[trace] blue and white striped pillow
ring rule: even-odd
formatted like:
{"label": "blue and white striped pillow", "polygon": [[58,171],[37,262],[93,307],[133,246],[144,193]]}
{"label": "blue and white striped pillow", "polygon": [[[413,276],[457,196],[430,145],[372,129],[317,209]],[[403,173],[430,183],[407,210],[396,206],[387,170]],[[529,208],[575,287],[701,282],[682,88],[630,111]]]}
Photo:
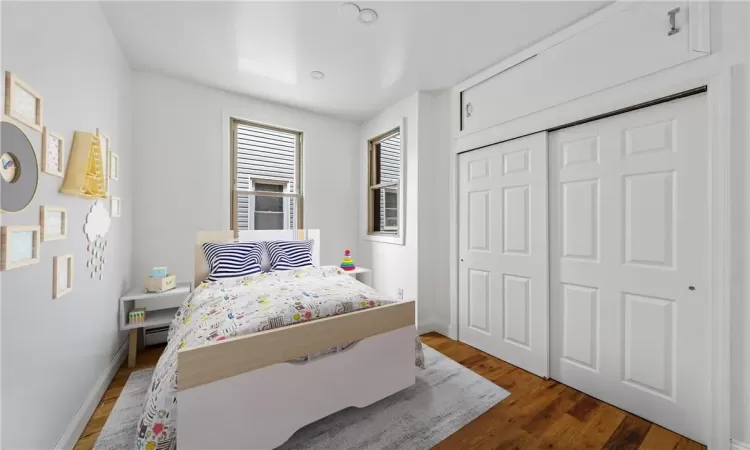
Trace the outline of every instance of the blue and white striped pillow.
{"label": "blue and white striped pillow", "polygon": [[302,241],[267,241],[266,244],[268,251],[272,270],[286,270],[313,265],[312,254],[313,240],[304,240]]}
{"label": "blue and white striped pillow", "polygon": [[261,261],[263,246],[262,242],[236,242],[234,243],[204,243],[203,248],[209,268],[209,274],[205,281],[216,281],[222,279],[245,276],[261,272]]}

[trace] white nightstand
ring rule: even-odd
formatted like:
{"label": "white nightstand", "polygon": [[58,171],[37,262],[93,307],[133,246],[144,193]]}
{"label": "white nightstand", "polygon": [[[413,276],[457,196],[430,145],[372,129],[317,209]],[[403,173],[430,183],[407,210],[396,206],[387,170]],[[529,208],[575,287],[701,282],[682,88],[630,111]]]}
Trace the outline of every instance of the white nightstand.
{"label": "white nightstand", "polygon": [[[129,330],[130,336],[128,363],[128,367],[134,367],[136,360],[136,355],[139,329],[166,325],[170,324],[177,310],[191,290],[191,283],[178,283],[174,289],[161,293],[148,293],[142,288],[131,289],[127,294],[120,298],[120,311],[119,324],[121,330]],[[137,307],[144,307],[147,311],[145,321],[132,324],[128,323],[128,313]]]}
{"label": "white nightstand", "polygon": [[359,281],[369,286],[372,286],[372,281],[371,270],[367,268],[357,266],[354,270],[346,271],[347,274],[353,277]]}

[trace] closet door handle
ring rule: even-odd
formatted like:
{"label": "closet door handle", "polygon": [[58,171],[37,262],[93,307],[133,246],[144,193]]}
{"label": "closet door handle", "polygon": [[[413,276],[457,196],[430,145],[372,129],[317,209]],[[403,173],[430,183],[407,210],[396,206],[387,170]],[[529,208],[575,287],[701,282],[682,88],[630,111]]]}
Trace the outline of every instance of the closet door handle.
{"label": "closet door handle", "polygon": [[676,27],[676,15],[680,12],[680,8],[678,7],[667,12],[669,18],[670,28],[668,32],[668,36],[671,36],[680,32],[680,28]]}
{"label": "closet door handle", "polygon": [[470,102],[465,105],[465,114],[467,118],[471,117],[471,115],[473,111],[473,107],[471,103]]}

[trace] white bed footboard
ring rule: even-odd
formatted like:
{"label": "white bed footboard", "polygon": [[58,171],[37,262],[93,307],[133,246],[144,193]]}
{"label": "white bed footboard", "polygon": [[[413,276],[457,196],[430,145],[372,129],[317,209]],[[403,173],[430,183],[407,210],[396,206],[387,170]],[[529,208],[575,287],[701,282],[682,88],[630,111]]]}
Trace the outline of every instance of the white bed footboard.
{"label": "white bed footboard", "polygon": [[177,405],[177,443],[179,449],[271,449],[283,444],[296,431],[304,426],[350,406],[364,407],[415,384],[415,345],[416,331],[413,324],[366,338],[343,351],[318,357],[303,363],[279,363],[179,391]]}
{"label": "white bed footboard", "polygon": [[[177,442],[179,449],[269,449],[279,446],[300,428],[350,406],[364,407],[414,384],[415,380],[415,301],[407,301],[362,310],[237,337],[192,348],[181,349],[178,353]],[[317,357],[305,362],[297,362],[298,358],[352,342],[357,342],[345,350]]]}

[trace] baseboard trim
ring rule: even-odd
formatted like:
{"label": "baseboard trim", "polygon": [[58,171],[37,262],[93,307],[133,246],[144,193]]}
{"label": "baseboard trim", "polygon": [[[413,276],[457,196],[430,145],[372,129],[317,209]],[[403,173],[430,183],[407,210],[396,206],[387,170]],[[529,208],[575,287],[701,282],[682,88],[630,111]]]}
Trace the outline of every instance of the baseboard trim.
{"label": "baseboard trim", "polygon": [[417,327],[418,334],[421,335],[431,332],[435,332],[445,336],[449,336],[449,329],[448,325],[436,322],[429,321],[431,322],[419,323]]}
{"label": "baseboard trim", "polygon": [[750,444],[749,444],[735,440],[731,440],[731,450],[750,450]]}
{"label": "baseboard trim", "polygon": [[92,415],[110,383],[128,354],[128,349],[129,343],[127,338],[125,340],[116,353],[110,362],[107,368],[98,379],[83,404],[79,409],[66,429],[54,447],[57,450],[72,450]]}

